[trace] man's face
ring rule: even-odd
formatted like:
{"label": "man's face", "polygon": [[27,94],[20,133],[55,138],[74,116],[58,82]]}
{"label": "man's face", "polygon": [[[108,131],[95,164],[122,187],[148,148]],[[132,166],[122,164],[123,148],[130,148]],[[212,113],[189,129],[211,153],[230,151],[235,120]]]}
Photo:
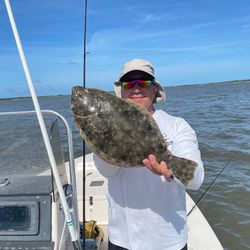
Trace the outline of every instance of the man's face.
{"label": "man's face", "polygon": [[[156,92],[156,89],[155,84],[145,88],[141,87],[137,84],[133,87],[134,88],[128,89],[121,87],[122,89],[122,97],[127,100],[135,104],[140,105],[146,108],[149,112],[154,111],[153,104]],[[149,75],[143,72],[139,71],[134,71],[127,73],[124,77],[123,81],[142,80],[148,80],[152,79]]]}

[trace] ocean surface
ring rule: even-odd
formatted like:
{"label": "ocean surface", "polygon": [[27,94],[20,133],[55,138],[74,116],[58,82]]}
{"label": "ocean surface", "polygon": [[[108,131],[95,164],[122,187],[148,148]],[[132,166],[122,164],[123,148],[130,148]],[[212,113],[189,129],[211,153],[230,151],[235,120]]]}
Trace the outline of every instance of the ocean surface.
{"label": "ocean surface", "polygon": [[[182,86],[166,88],[167,94],[167,102],[156,107],[176,116],[184,117],[195,130],[198,138],[205,169],[205,180],[200,190],[189,192],[194,200],[198,200],[203,193],[224,167],[227,167],[204,197],[199,206],[225,249],[236,250],[250,249],[250,122],[250,82],[239,82],[233,82]],[[43,159],[45,152],[40,132],[37,125],[36,116],[0,117],[0,176],[14,172],[20,174],[32,174],[30,167],[36,172],[36,162]],[[65,117],[73,130],[74,157],[82,156],[82,142],[78,132],[74,127],[70,105],[70,96],[39,97],[41,108],[57,111]],[[0,99],[0,112],[30,110],[34,109],[30,98],[15,98],[11,99]],[[67,145],[65,137],[66,133],[61,125],[63,149],[67,160]],[[48,129],[54,119],[51,115],[46,115],[45,118]]]}

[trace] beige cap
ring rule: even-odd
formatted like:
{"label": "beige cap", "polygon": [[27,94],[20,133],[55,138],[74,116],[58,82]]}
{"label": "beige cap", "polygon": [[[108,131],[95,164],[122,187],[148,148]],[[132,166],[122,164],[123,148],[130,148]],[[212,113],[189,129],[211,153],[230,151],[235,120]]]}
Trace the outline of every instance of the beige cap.
{"label": "beige cap", "polygon": [[166,100],[166,94],[163,88],[160,84],[156,79],[154,73],[154,69],[151,63],[145,60],[141,59],[134,59],[124,64],[122,71],[118,80],[114,82],[114,88],[116,96],[121,97],[122,97],[121,88],[121,83],[120,81],[123,76],[132,71],[133,71],[137,70],[142,71],[150,75],[154,78],[156,87],[157,87],[156,96],[155,101],[154,102],[158,103]]}

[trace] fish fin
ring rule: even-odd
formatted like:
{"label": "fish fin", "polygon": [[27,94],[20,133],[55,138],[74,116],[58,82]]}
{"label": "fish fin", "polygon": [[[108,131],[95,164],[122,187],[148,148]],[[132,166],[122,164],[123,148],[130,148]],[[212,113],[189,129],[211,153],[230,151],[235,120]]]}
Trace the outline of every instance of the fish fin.
{"label": "fish fin", "polygon": [[185,186],[187,186],[190,181],[194,178],[194,174],[195,170],[198,165],[196,162],[183,158],[177,157],[173,155],[167,155],[164,160],[166,163],[168,167],[173,173],[176,178]]}

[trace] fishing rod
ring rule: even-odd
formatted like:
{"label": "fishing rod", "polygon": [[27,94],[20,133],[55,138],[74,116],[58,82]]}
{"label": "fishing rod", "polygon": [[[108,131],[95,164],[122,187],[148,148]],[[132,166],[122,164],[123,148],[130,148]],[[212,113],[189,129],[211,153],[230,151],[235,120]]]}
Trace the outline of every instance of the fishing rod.
{"label": "fishing rod", "polygon": [[210,184],[206,189],[204,192],[200,197],[195,204],[188,213],[187,216],[189,216],[192,212],[198,205],[203,199],[204,197],[207,193],[212,187],[216,181],[222,174],[224,171],[232,162],[240,153],[242,148],[242,146],[241,146],[238,151],[234,154],[224,167],[222,169],[219,173]]}
{"label": "fishing rod", "polygon": [[87,31],[87,2],[89,1],[85,0],[84,9],[84,39],[83,44],[84,42],[83,57],[83,87],[85,87],[86,83],[86,53],[87,55],[86,47]]}
{"label": "fishing rod", "polygon": [[[86,209],[85,202],[85,192],[86,186],[85,188],[86,183],[85,174],[86,170],[85,161],[86,161],[85,156],[85,142],[83,139],[83,187],[82,191],[83,195],[83,204],[82,208],[83,210],[82,212],[83,216],[82,221],[83,219],[83,225],[82,240],[83,238],[82,245],[83,249],[85,249],[85,235],[86,237],[85,228],[85,221],[86,217],[85,210]],[[86,48],[87,30],[87,0],[85,0],[84,7],[84,28],[83,45],[84,45],[83,52],[83,86],[85,89],[86,85],[86,53],[87,55]]]}
{"label": "fishing rod", "polygon": [[67,224],[71,238],[74,250],[80,250],[81,248],[79,237],[76,229],[76,225],[73,223],[68,205],[58,171],[55,159],[49,138],[43,117],[38,100],[33,84],[29,70],[24,53],[19,35],[17,29],[14,18],[9,0],[5,0],[5,3],[11,26],[16,43],[19,54],[24,71],[27,82],[35,109],[45,145],[51,166],[54,178],[60,197]]}

